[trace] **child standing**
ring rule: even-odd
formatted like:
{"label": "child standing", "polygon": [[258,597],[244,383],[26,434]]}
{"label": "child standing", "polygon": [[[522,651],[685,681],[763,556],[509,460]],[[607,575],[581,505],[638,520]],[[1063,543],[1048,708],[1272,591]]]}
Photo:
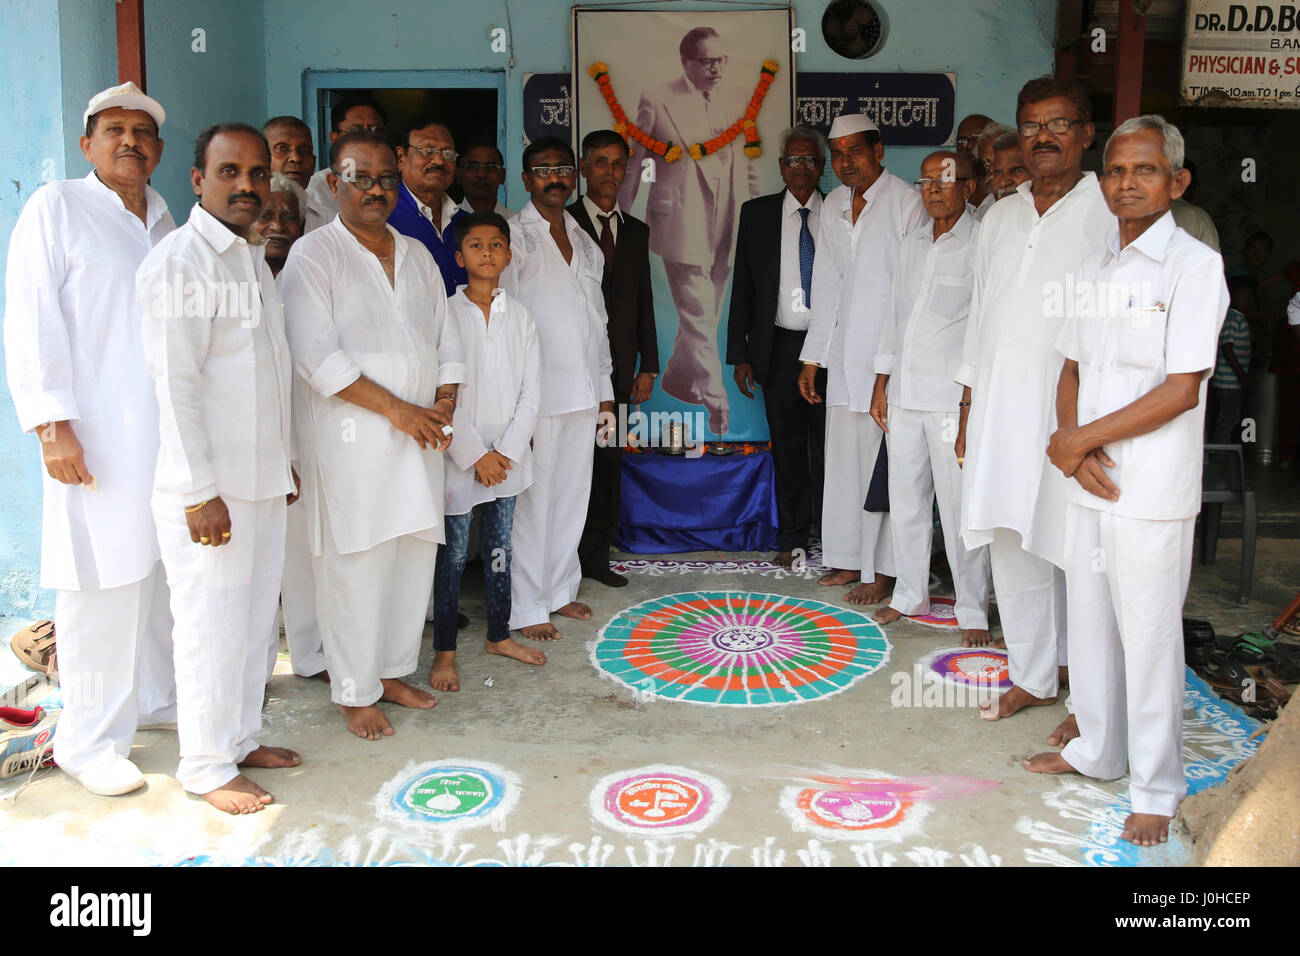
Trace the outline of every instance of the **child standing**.
{"label": "child standing", "polygon": [[535,327],[527,308],[498,287],[498,279],[512,258],[507,220],[493,212],[475,212],[455,223],[456,261],[468,272],[468,283],[448,299],[449,319],[462,337],[467,375],[453,414],[453,437],[445,458],[445,544],[439,547],[434,583],[434,627],[435,657],[429,680],[435,690],[458,691],[459,685],[455,667],[459,589],[466,558],[471,518],[476,510],[481,520],[487,620],[487,652],[539,666],[547,661],[544,652],[519,645],[508,635],[511,606],[511,536],[516,496],[531,484],[531,443],[539,405],[539,353]]}

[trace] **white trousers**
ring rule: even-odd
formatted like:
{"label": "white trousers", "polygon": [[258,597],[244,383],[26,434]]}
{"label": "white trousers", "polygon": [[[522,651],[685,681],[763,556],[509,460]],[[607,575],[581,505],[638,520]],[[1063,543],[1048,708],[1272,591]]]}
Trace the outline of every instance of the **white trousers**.
{"label": "white trousers", "polygon": [[823,564],[828,567],[860,571],[862,581],[870,583],[878,573],[893,577],[895,570],[889,515],[863,510],[884,433],[868,414],[851,411],[847,406],[828,406],[826,413],[823,513],[821,525]]}
{"label": "white trousers", "polygon": [[1088,776],[1114,780],[1129,769],[1132,811],[1171,817],[1187,791],[1182,759],[1182,730],[1185,669],[1181,616],[1191,570],[1194,520],[1143,520],[1116,516],[1067,502],[1065,540],[1070,635],[1071,695],[1080,734],[1061,751],[1066,762]]}
{"label": "white trousers", "polygon": [[[171,681],[171,662],[157,659],[170,650],[172,625],[163,566],[159,561],[144,579],[121,587],[80,591],[62,590],[56,591],[55,618],[60,685],[64,707],[55,731],[54,752],[58,765],[69,773],[80,773],[121,757],[128,757],[145,699],[144,677],[147,659],[154,672],[153,699],[161,693],[156,681]],[[149,719],[170,719],[170,715],[154,710]]]}
{"label": "white trousers", "polygon": [[533,439],[533,482],[517,499],[512,536],[510,629],[515,629],[548,622],[550,613],[577,599],[581,575],[578,548],[588,508],[594,452],[596,412],[594,408],[561,415],[539,417]]}
{"label": "white trousers", "polygon": [[413,535],[404,535],[361,552],[339,554],[327,536],[323,555],[313,558],[317,588],[317,614],[323,640],[324,658],[331,677],[331,699],[338,704],[353,707],[373,705],[383,695],[382,679],[400,678],[416,670],[424,626],[429,589],[435,568],[437,544]]}
{"label": "white trousers", "polygon": [[955,585],[955,614],[962,629],[988,629],[989,558],[986,546],[969,551],[961,539],[961,474],[953,450],[958,424],[957,413],[909,410],[891,404],[888,411],[889,519],[897,577],[891,607],[905,615],[925,614],[930,610],[929,589],[933,503],[937,500],[945,548]]}
{"label": "white trousers", "polygon": [[1045,698],[1057,696],[1058,691],[1058,667],[1067,663],[1066,593],[1064,573],[1050,562],[1022,549],[1019,532],[997,527],[988,549],[993,582],[1008,657],[1009,675],[1013,683],[1036,697]]}
{"label": "white trousers", "polygon": [[284,553],[286,503],[283,496],[253,502],[222,496],[231,518],[232,537],[220,548],[192,543],[180,501],[174,496],[154,495],[153,508],[171,596],[177,690],[177,717],[180,757],[177,778],[187,792],[202,794],[221,787],[239,773],[236,765],[258,746],[254,739],[260,728],[269,639],[276,611]]}
{"label": "white trousers", "polygon": [[[317,618],[315,579],[308,542],[306,508],[299,502],[287,507],[285,556],[280,596],[285,632],[293,674],[304,677],[311,677],[326,669],[321,633]],[[278,654],[279,640],[278,628],[273,620],[272,632],[273,636],[268,675],[273,673]]]}

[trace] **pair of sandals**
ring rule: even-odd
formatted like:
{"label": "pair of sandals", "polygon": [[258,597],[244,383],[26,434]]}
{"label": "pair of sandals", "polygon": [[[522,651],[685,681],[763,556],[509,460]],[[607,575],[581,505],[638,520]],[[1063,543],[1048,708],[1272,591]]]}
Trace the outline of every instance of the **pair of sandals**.
{"label": "pair of sandals", "polygon": [[58,682],[57,650],[55,640],[55,626],[53,620],[42,620],[18,631],[11,639],[11,648],[18,659],[27,667],[44,675],[54,682]]}
{"label": "pair of sandals", "polygon": [[1248,632],[1235,637],[1218,641],[1199,671],[1219,696],[1239,704],[1253,717],[1267,719],[1276,717],[1278,710],[1290,700],[1291,694],[1284,685],[1300,682],[1300,649],[1278,643],[1258,632]]}

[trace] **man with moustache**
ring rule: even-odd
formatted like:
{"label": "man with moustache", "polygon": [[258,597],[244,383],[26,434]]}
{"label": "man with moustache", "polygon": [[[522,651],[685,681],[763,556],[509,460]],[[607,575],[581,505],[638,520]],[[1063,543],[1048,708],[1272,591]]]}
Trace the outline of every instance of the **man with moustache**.
{"label": "man with moustache", "polygon": [[[799,360],[809,325],[816,237],[823,198],[817,184],[824,170],[826,146],[819,132],[797,126],[782,133],[779,166],[785,186],[780,192],[748,201],[741,209],[728,328],[727,362],[734,366],[734,378],[741,393],[752,400],[755,384],[761,387],[772,447],[778,520],[778,553],[772,561],[787,570],[793,565],[796,549],[806,549],[813,524],[820,518],[826,406],[803,401],[796,383],[802,366]],[[818,370],[814,387],[818,395],[825,397],[825,370]]]}
{"label": "man with moustache", "polygon": [[981,709],[981,716],[993,720],[1055,701],[1066,648],[1063,535],[1065,478],[1049,464],[1042,451],[1056,426],[1055,387],[1062,360],[1054,345],[1066,307],[1063,301],[1067,279],[1104,241],[1110,217],[1094,173],[1081,170],[1082,155],[1094,136],[1088,94],[1078,82],[1045,77],[1028,82],[1019,93],[1016,115],[1020,140],[1033,179],[990,210],[982,222],[974,263],[974,287],[961,364],[954,379],[965,387],[956,453],[963,466],[963,538],[970,549],[987,544],[1013,688]]}
{"label": "man with moustache", "polygon": [[863,510],[884,434],[869,413],[874,383],[872,364],[880,333],[890,314],[893,272],[903,237],[929,220],[916,189],[884,169],[884,146],[877,125],[864,114],[844,114],[836,118],[830,130],[831,165],[843,185],[832,191],[823,202],[815,245],[810,324],[800,356],[803,366],[798,379],[799,394],[811,405],[824,402],[814,386],[819,368],[826,369],[826,426],[822,531],[823,563],[831,570],[818,581],[825,588],[861,581],[845,597],[852,604],[875,604],[890,596],[894,582],[894,560],[888,515]]}
{"label": "man with moustache", "polygon": [[399,679],[416,669],[439,544],[443,543],[443,450],[448,446],[458,384],[465,377],[459,337],[447,320],[446,301],[433,258],[422,245],[401,234],[388,222],[402,183],[395,154],[383,139],[368,132],[342,135],[331,148],[329,181],[339,203],[340,217],[296,243],[285,269],[283,286],[294,367],[307,386],[303,425],[304,504],[317,590],[317,608],[333,700],[346,718],[348,731],[368,741],[395,733],[378,704],[381,700],[412,708],[432,709],[435,697]]}
{"label": "man with moustache", "polygon": [[[333,106],[331,113],[331,130],[329,137],[331,145],[342,135],[348,132],[365,131],[383,137],[387,135],[387,117],[382,106],[362,96],[346,96]],[[327,222],[339,213],[337,201],[327,181],[331,171],[327,166],[311,176],[307,189],[311,202],[322,214],[322,222]]]}
{"label": "man with moustache", "polygon": [[[315,167],[315,157],[310,128],[298,117],[285,115],[271,118],[262,125],[262,134],[268,143],[272,158],[272,173],[282,173],[304,190],[310,187]],[[300,234],[317,228],[329,220],[337,211],[330,205],[321,205],[313,201],[308,194],[304,196],[299,208],[303,223]]]}
{"label": "man with moustache", "polygon": [[253,227],[254,231],[263,238],[265,258],[274,276],[278,277],[283,268],[291,247],[304,233],[304,210],[308,202],[305,190],[295,181],[285,174],[273,171],[269,184],[269,197]]}
{"label": "man with moustache", "polygon": [[402,183],[388,222],[399,232],[422,243],[432,255],[444,280],[445,294],[449,297],[467,281],[466,270],[456,262],[453,224],[468,214],[457,206],[446,192],[455,175],[457,154],[451,133],[446,127],[427,117],[419,117],[412,121],[397,152]]}
{"label": "man with moustache", "polygon": [[1000,200],[1016,192],[1020,184],[1029,181],[1031,177],[1025,162],[1018,134],[1014,129],[996,138],[993,144],[993,157],[987,177],[988,187],[995,200]]}
{"label": "man with moustache", "polygon": [[176,776],[185,789],[231,815],[258,812],[274,798],[240,771],[239,767],[286,768],[300,763],[295,751],[258,744],[269,641],[273,629],[284,551],[286,505],[296,498],[297,477],[291,467],[290,364],[279,295],[253,228],[268,197],[271,172],[268,146],[257,129],[237,122],[208,127],[197,139],[191,181],[199,200],[186,223],[153,248],[136,276],[136,296],[143,313],[143,344],[160,409],[160,440],[153,509],[170,590],[174,635],[180,762]]}
{"label": "man with moustache", "polygon": [[469,146],[457,160],[456,179],[465,196],[458,207],[467,213],[475,211],[494,212],[507,220],[516,214],[498,201],[499,191],[505,181],[505,159],[494,144],[477,143]]}
{"label": "man with moustache", "polygon": [[[639,404],[649,400],[659,365],[649,259],[649,234],[646,224],[619,209],[618,194],[625,178],[630,151],[627,141],[613,130],[596,130],[583,138],[579,167],[587,186],[586,195],[567,210],[585,232],[600,244],[604,260],[602,288],[608,321],[608,337],[613,367],[612,383],[616,405]],[[617,434],[609,441],[597,444],[586,521],[578,547],[582,574],[613,588],[627,585],[627,578],[611,569],[608,555],[619,526],[622,451]]]}
{"label": "man with moustache", "polygon": [[43,185],[26,203],[9,240],[4,333],[8,382],[21,428],[38,436],[44,467],[40,585],[54,590],[60,680],[64,689],[63,708],[54,739],[54,753],[61,769],[92,793],[115,796],[144,786],[144,777],[128,757],[137,725],[174,720],[174,689],[168,597],[150,503],[158,446],[158,408],[141,346],[139,314],[134,302],[134,273],[149,250],[175,228],[164,199],[147,184],[162,155],[163,106],[130,82],[96,93],[83,115],[82,154],[94,167],[86,177]]}

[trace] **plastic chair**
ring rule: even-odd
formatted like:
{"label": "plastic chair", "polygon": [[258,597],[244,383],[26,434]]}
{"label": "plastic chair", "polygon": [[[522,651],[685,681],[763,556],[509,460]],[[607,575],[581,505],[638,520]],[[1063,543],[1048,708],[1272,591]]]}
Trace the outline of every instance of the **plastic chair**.
{"label": "plastic chair", "polygon": [[1212,565],[1215,561],[1223,504],[1240,502],[1243,510],[1242,525],[1242,556],[1238,604],[1244,606],[1249,603],[1253,577],[1253,569],[1256,546],[1257,518],[1255,492],[1246,487],[1244,456],[1241,446],[1234,444],[1205,444],[1204,449],[1207,463],[1211,454],[1233,456],[1236,461],[1229,461],[1228,487],[1224,489],[1203,489],[1202,498],[1200,541],[1201,563]]}

